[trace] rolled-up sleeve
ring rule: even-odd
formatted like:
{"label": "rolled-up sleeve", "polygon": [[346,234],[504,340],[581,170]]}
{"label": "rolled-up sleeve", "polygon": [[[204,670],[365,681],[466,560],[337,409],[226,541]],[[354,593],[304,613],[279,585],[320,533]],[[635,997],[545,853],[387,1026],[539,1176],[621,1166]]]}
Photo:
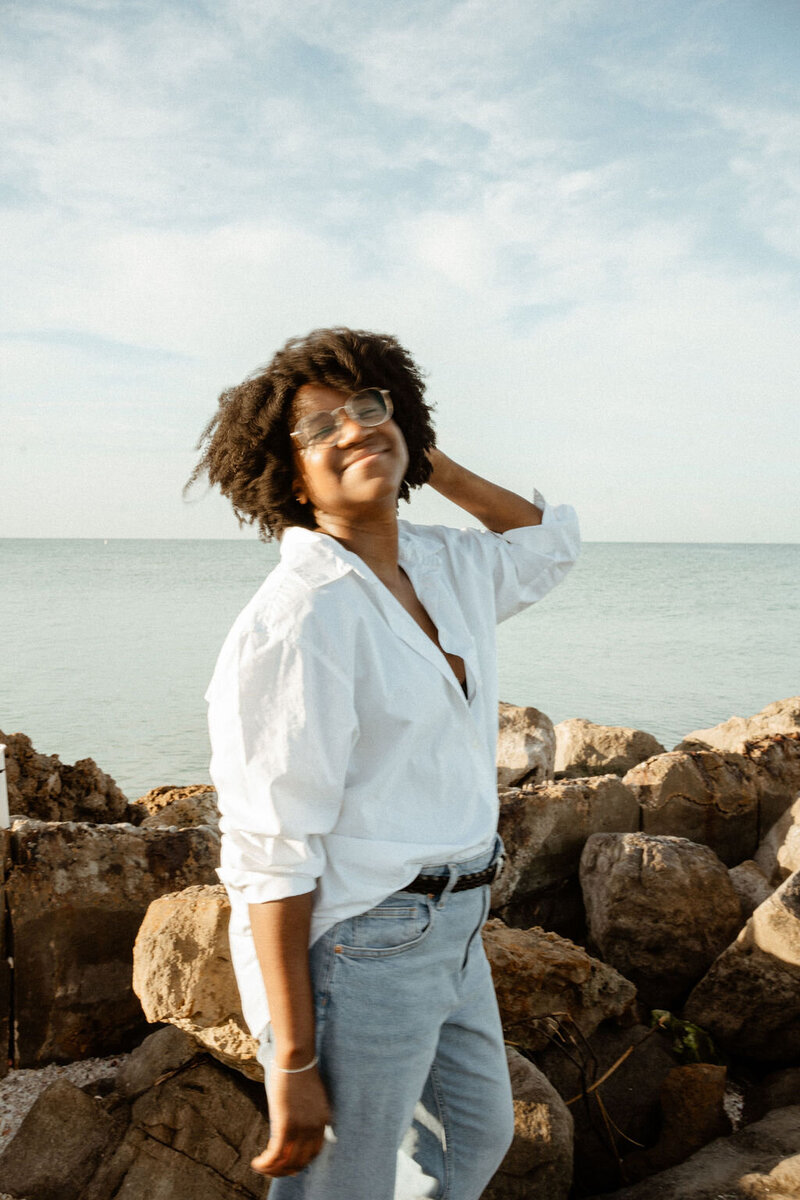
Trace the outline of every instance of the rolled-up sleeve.
{"label": "rolled-up sleeve", "polygon": [[259,903],[312,891],[325,866],[324,836],[334,828],[341,809],[348,763],[358,730],[353,701],[353,684],[342,666],[303,638],[278,638],[251,631],[234,640],[222,655],[209,691],[209,725],[212,747],[211,774],[218,792],[222,835],[220,878],[228,890],[239,894],[249,903]]}

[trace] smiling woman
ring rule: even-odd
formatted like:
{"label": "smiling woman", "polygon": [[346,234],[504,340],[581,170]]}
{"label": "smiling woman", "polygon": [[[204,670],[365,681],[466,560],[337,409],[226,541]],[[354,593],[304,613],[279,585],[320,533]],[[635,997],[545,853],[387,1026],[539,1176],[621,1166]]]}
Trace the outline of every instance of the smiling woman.
{"label": "smiling woman", "polygon": [[[218,792],[223,836],[220,875],[231,898],[230,946],[245,1016],[260,1045],[270,1116],[270,1142],[253,1169],[278,1178],[270,1193],[277,1200],[406,1200],[441,1193],[447,1179],[458,1200],[477,1200],[501,1161],[512,1135],[513,1114],[500,1020],[480,933],[500,859],[495,766],[498,706],[494,625],[540,598],[560,580],[577,556],[579,537],[573,509],[529,501],[463,468],[437,449],[419,371],[394,338],[337,328],[291,342],[259,373],[224,394],[201,443],[205,451],[193,478],[205,470],[231,500],[240,517],[281,538],[281,561],[237,619],[221,651],[208,693],[213,779]],[[418,527],[397,519],[398,500],[425,481],[483,522],[485,531]]]}

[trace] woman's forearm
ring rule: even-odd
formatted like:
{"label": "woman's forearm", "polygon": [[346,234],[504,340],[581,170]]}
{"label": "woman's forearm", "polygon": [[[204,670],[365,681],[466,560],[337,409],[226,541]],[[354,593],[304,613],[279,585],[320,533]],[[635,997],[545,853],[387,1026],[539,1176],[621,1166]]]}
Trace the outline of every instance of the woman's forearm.
{"label": "woman's forearm", "polygon": [[434,469],[428,483],[442,495],[480,520],[492,532],[502,533],[510,529],[540,524],[542,520],[542,510],[521,496],[487,480],[455,462],[436,448],[427,454]]}
{"label": "woman's forearm", "polygon": [[313,897],[313,892],[249,906],[250,921],[256,950],[266,989],[275,1049],[275,1065],[281,1068],[293,1070],[308,1063],[314,1056],[314,1017],[309,965],[309,934]]}

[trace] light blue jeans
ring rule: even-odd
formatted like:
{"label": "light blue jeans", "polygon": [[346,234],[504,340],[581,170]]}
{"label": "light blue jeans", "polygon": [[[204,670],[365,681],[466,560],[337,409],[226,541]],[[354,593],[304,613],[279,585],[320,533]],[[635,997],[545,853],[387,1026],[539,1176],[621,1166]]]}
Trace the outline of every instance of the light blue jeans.
{"label": "light blue jeans", "polygon": [[[328,1141],[317,1159],[296,1176],[273,1180],[269,1194],[272,1200],[477,1200],[502,1160],[513,1136],[514,1116],[502,1032],[490,971],[480,935],[489,910],[489,886],[433,898],[401,890],[364,914],[337,924],[312,947],[310,957],[316,1009],[316,1035],[321,1074],[332,1106],[335,1143]],[[496,858],[499,847],[468,862],[424,870],[451,878],[483,869]],[[269,1032],[258,1056],[267,1069],[271,1052]]]}

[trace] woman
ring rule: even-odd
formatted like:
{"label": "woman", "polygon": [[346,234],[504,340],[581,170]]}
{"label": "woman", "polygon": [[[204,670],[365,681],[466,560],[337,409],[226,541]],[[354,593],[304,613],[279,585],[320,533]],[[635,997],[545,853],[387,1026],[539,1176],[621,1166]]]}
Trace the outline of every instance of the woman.
{"label": "woman", "polygon": [[[480,935],[498,862],[496,768],[497,692],[493,625],[543,596],[577,557],[578,533],[573,510],[531,503],[461,467],[437,450],[419,371],[392,337],[333,328],[287,343],[267,367],[227,393],[203,436],[199,467],[230,498],[240,519],[281,540],[281,561],[230,630],[208,692],[213,775],[222,815],[222,879],[231,898],[231,948],[245,1016],[262,1049],[270,1116],[270,1139],[253,1168],[274,1178],[272,1200],[405,1200],[425,1196],[477,1200],[503,1157],[513,1133],[513,1113],[501,1027]],[[487,531],[419,527],[397,520],[397,500],[425,482],[482,522]]]}

